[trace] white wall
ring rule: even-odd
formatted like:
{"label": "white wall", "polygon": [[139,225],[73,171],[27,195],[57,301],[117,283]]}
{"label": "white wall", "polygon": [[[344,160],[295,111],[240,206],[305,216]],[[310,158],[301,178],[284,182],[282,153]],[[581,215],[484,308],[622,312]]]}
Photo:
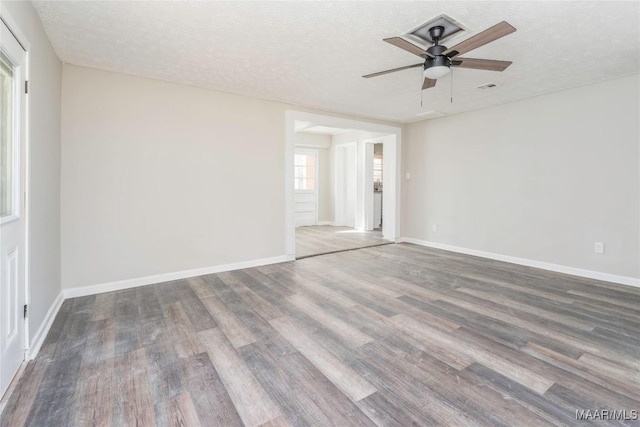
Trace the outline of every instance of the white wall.
{"label": "white wall", "polygon": [[62,267],[63,287],[76,287],[270,257],[284,254],[283,172],[284,166],[284,108],[274,103],[246,97],[91,69],[65,65],[63,81],[63,122],[62,225],[64,233]]}
{"label": "white wall", "polygon": [[30,2],[2,1],[2,14],[8,12],[30,44],[29,139],[29,187],[28,192],[29,214],[29,264],[30,304],[29,331],[31,340],[45,320],[46,314],[61,291],[60,270],[60,149],[61,80],[62,66],[53,49],[43,29],[39,18]]}
{"label": "white wall", "polygon": [[[638,75],[534,98],[496,107],[408,125],[403,146],[403,174],[411,172],[411,180],[403,179],[402,236],[628,277],[640,278],[640,247],[639,80]],[[605,242],[606,254],[594,254],[595,241]],[[437,224],[437,232],[432,232],[432,224]]]}
{"label": "white wall", "polygon": [[305,147],[322,148],[328,149],[331,145],[332,137],[329,135],[313,133],[307,133],[303,131],[295,133],[295,146]]}
{"label": "white wall", "polygon": [[321,222],[330,223],[334,221],[334,206],[333,171],[333,159],[329,148],[318,148],[319,178],[318,177],[319,203],[318,220]]}
{"label": "white wall", "polygon": [[334,195],[332,182],[333,166],[333,160],[330,152],[331,142],[331,135],[297,132],[295,135],[295,147],[312,148],[318,151],[318,222],[334,222]]}
{"label": "white wall", "polygon": [[332,151],[334,159],[334,165],[335,199],[334,204],[335,216],[335,225],[351,227],[355,227],[357,222],[356,213],[357,213],[358,187],[358,160],[357,151],[358,147],[356,142],[339,144],[334,145]]}

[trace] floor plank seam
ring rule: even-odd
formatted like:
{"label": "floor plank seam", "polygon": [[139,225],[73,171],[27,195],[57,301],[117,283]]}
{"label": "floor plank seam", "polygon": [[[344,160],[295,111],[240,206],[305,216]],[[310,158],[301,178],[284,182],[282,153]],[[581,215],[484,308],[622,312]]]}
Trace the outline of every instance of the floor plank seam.
{"label": "floor plank seam", "polygon": [[395,244],[394,242],[386,242],[384,243],[379,243],[366,246],[359,247],[346,249],[342,249],[326,252],[296,257],[296,261],[310,258],[319,257],[327,255],[337,254],[338,253],[355,251],[363,249],[369,249],[375,247],[390,245]]}

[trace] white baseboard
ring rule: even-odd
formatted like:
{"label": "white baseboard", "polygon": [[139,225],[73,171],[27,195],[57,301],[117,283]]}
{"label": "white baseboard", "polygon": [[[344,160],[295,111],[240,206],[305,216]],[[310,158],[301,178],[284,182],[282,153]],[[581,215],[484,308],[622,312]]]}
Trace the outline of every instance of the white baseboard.
{"label": "white baseboard", "polygon": [[539,261],[505,255],[482,251],[440,243],[406,237],[401,237],[397,242],[405,242],[438,249],[477,256],[490,259],[547,270],[582,277],[621,284],[636,287],[640,287],[640,279],[583,269]]}
{"label": "white baseboard", "polygon": [[65,299],[96,294],[106,292],[124,289],[203,275],[284,262],[296,260],[294,255],[284,255],[277,257],[267,258],[222,265],[151,276],[89,286],[65,289],[59,294],[50,307],[44,319],[30,343],[30,347],[26,351],[26,360],[33,360],[39,352],[61,306]]}
{"label": "white baseboard", "polygon": [[63,289],[65,299],[97,294],[107,292],[125,289],[187,278],[216,273],[260,266],[296,260],[293,255],[284,255],[282,256],[259,259],[228,264],[176,272],[123,280],[93,285]]}
{"label": "white baseboard", "polygon": [[317,225],[322,225],[335,226],[335,222],[333,221],[319,221],[318,220]]}
{"label": "white baseboard", "polygon": [[60,292],[49,309],[43,321],[34,336],[32,340],[30,340],[30,345],[26,352],[26,360],[33,360],[37,355],[46,337],[65,298],[64,297],[63,292]]}

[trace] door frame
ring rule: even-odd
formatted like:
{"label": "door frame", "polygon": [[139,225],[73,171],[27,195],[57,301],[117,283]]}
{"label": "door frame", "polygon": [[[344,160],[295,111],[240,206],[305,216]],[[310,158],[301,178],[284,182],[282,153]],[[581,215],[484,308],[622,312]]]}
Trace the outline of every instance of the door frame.
{"label": "door frame", "polygon": [[293,171],[295,144],[295,121],[305,121],[324,126],[348,129],[355,129],[377,133],[388,134],[394,137],[394,141],[385,148],[388,154],[388,172],[390,176],[389,182],[384,184],[388,194],[385,204],[384,213],[387,225],[383,230],[383,237],[388,240],[395,241],[399,238],[400,229],[401,165],[400,166],[402,129],[399,127],[324,115],[293,110],[285,110],[285,150],[284,157],[285,169],[284,173],[285,203],[285,252],[287,259],[295,259],[294,183],[293,178]]}
{"label": "door frame", "polygon": [[364,216],[364,230],[367,231],[373,230],[374,202],[373,168],[374,150],[375,140],[364,140],[364,154],[365,158],[364,165],[364,201],[365,205]]}
{"label": "door frame", "polygon": [[[396,148],[398,141],[394,136],[390,134],[364,140],[364,152],[365,160],[363,174],[364,172],[365,191],[364,195],[365,199],[365,230],[373,230],[373,219],[374,215],[373,210],[374,199],[373,184],[373,172],[374,144],[383,144],[383,164],[382,168],[383,174],[383,189],[382,218],[392,214],[391,208],[385,202],[384,196],[387,183],[390,188],[394,188],[401,182],[396,171],[393,171],[393,166],[397,164],[397,158],[398,154]],[[385,234],[385,223],[383,219],[382,229]]]}
{"label": "door frame", "polygon": [[[24,121],[25,135],[24,140],[25,158],[24,169],[25,176],[24,187],[20,189],[24,195],[24,205],[20,207],[25,222],[23,238],[24,258],[24,300],[27,307],[30,307],[30,278],[29,274],[30,256],[30,232],[31,226],[30,221],[31,205],[30,207],[31,165],[30,159],[31,141],[30,128],[31,106],[30,93],[25,93],[25,114]],[[31,81],[31,44],[16,21],[3,4],[0,8],[0,18],[4,23],[25,51],[25,59],[24,72],[26,81]],[[28,352],[30,345],[29,323],[30,315],[27,315],[24,319],[24,360],[28,360]]]}
{"label": "door frame", "polygon": [[[298,152],[309,155],[313,155],[314,159],[314,191],[315,195],[314,199],[315,207],[314,226],[318,224],[319,212],[319,172],[318,168],[319,164],[319,150],[317,149],[295,146],[294,154]],[[296,191],[294,188],[294,192]],[[295,192],[294,197],[295,199]]]}

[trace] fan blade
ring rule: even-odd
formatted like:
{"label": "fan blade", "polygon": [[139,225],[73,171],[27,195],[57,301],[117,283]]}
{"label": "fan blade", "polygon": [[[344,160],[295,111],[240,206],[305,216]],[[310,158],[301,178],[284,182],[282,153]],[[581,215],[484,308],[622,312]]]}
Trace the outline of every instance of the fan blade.
{"label": "fan blade", "polygon": [[384,41],[402,49],[418,56],[424,57],[428,56],[433,58],[434,56],[418,46],[400,37],[392,37],[390,38],[383,39]]}
{"label": "fan blade", "polygon": [[370,78],[394,72],[417,67],[424,65],[421,63],[418,64],[415,64],[407,66],[400,67],[383,71],[370,74],[368,74],[361,77],[365,78]]}
{"label": "fan blade", "polygon": [[503,71],[513,63],[510,61],[503,61],[495,60],[479,59],[456,57],[452,62],[452,66],[463,68],[484,70],[497,71]]}
{"label": "fan blade", "polygon": [[503,21],[462,42],[444,51],[443,54],[451,58],[460,55],[484,45],[516,31],[516,29],[505,21]]}
{"label": "fan blade", "polygon": [[433,79],[425,78],[422,86],[422,90],[423,90],[434,87],[436,84],[437,80]]}

